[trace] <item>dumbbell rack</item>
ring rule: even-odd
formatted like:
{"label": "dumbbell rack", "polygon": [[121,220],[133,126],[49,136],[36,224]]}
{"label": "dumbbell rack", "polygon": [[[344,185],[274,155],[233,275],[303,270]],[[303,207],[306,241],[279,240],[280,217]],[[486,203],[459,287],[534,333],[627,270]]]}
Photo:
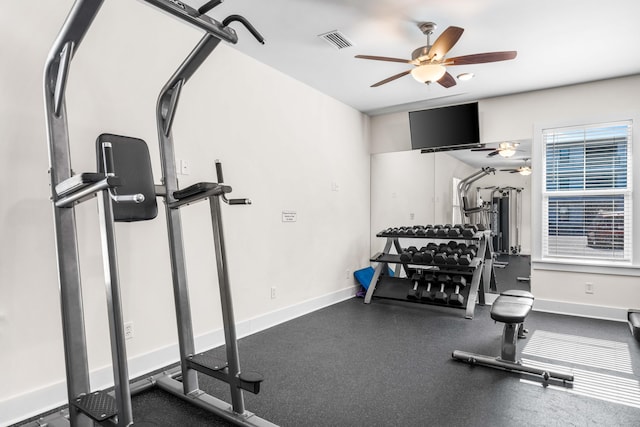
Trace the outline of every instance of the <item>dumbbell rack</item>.
{"label": "dumbbell rack", "polygon": [[[432,236],[403,233],[403,228],[397,229],[387,229],[377,234],[377,237],[387,238],[383,251],[375,254],[370,258],[371,262],[378,263],[364,299],[365,304],[369,304],[373,298],[391,299],[395,300],[465,309],[465,316],[468,320],[473,318],[476,302],[481,305],[485,305],[485,285],[495,291],[496,287],[492,253],[490,230],[476,232],[472,237]],[[399,255],[403,252],[399,239],[418,239],[429,242],[447,242],[451,241],[472,242],[479,248],[476,255],[468,265],[445,265],[432,263],[412,262],[402,262]],[[409,299],[408,295],[414,284],[412,279],[413,271],[421,270],[428,273],[437,274],[462,275],[471,284],[465,287],[463,295],[465,299],[465,305],[457,306],[421,299]],[[394,276],[388,275],[390,263],[395,265]],[[407,277],[401,277],[403,268]],[[392,247],[397,253],[391,253]]]}

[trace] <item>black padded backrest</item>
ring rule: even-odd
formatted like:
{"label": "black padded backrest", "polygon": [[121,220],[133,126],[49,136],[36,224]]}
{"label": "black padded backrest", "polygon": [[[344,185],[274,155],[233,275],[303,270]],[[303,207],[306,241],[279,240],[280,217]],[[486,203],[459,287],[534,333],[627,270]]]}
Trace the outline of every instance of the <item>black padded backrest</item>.
{"label": "black padded backrest", "polygon": [[146,143],[141,139],[110,134],[102,134],[98,137],[96,145],[98,164],[98,171],[104,173],[104,167],[102,145],[103,141],[112,143],[113,162],[116,176],[122,180],[122,185],[114,189],[118,195],[144,194],[145,199],[142,203],[124,202],[112,203],[115,221],[126,222],[149,220],[155,218],[158,212],[150,156]]}

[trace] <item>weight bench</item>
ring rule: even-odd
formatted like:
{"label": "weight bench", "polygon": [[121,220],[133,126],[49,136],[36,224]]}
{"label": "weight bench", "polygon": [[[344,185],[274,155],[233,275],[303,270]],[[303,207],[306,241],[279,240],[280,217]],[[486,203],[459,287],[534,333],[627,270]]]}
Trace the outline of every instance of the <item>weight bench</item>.
{"label": "weight bench", "polygon": [[505,324],[503,332],[501,354],[498,358],[456,350],[452,354],[453,358],[463,362],[497,368],[505,370],[540,375],[546,380],[553,378],[565,381],[573,381],[573,375],[524,365],[517,358],[517,340],[525,338],[524,322],[533,305],[534,298],[532,294],[526,291],[516,290],[509,290],[500,294],[491,307],[491,319]]}

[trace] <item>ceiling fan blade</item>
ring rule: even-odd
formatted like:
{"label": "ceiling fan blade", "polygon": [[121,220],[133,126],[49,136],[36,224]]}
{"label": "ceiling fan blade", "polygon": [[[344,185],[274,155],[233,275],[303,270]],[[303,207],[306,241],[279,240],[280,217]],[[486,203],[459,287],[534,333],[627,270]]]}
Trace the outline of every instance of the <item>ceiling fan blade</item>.
{"label": "ceiling fan blade", "polygon": [[411,70],[407,70],[390,77],[383,80],[372,85],[370,86],[373,87],[377,87],[397,79],[406,75],[410,73]]}
{"label": "ceiling fan blade", "polygon": [[473,149],[469,150],[471,151],[494,151],[497,149],[493,148],[475,148]]}
{"label": "ceiling fan blade", "polygon": [[515,171],[516,172],[520,171],[517,169],[500,169],[500,171],[513,172]]}
{"label": "ceiling fan blade", "polygon": [[442,64],[446,66],[457,65],[464,65],[484,63],[494,62],[514,59],[517,55],[517,51],[503,51],[501,52],[491,52],[476,54],[467,55],[445,59],[447,60]]}
{"label": "ceiling fan blade", "polygon": [[436,82],[440,84],[440,85],[446,88],[448,88],[456,85],[456,83],[455,79],[452,75],[447,72],[446,72],[441,79]]}
{"label": "ceiling fan blade", "polygon": [[410,64],[413,63],[411,60],[396,58],[377,56],[365,55],[356,55],[355,58],[364,59],[383,61],[391,62],[408,63]]}
{"label": "ceiling fan blade", "polygon": [[493,151],[495,152],[490,153],[486,156],[491,157],[498,155],[501,152],[498,150]]}
{"label": "ceiling fan blade", "polygon": [[447,53],[457,42],[461,36],[465,29],[458,27],[450,26],[439,36],[433,44],[428,54],[428,59],[431,60],[435,59],[442,60]]}

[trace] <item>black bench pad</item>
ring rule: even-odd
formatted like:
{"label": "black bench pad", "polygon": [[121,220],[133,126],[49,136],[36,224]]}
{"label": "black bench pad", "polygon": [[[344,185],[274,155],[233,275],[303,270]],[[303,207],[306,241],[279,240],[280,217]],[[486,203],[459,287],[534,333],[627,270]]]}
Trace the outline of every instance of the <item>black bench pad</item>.
{"label": "black bench pad", "polygon": [[526,317],[530,312],[533,305],[534,298],[530,293],[523,291],[508,291],[503,293],[496,299],[491,308],[491,318],[499,322],[511,324],[518,323],[523,323]]}
{"label": "black bench pad", "polygon": [[521,290],[509,290],[501,292],[500,296],[505,296],[520,297],[529,298],[533,300],[534,298],[533,294],[527,291]]}

